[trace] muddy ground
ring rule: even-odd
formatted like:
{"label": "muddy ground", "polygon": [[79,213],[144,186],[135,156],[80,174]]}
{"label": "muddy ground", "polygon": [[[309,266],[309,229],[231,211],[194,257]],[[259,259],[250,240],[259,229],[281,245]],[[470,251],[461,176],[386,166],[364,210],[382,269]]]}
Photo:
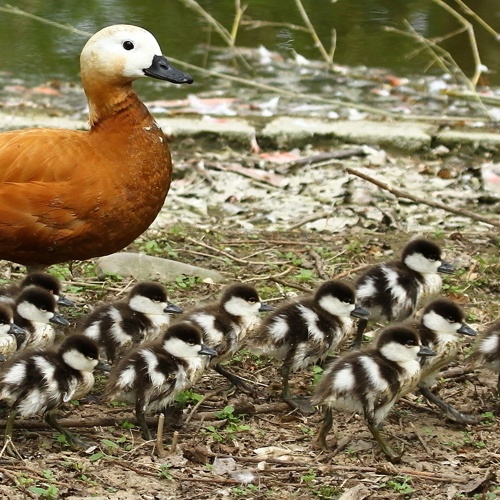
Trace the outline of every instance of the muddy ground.
{"label": "muddy ground", "polygon": [[[255,383],[256,397],[229,392],[224,379],[214,373],[206,373],[200,383],[176,403],[167,419],[163,449],[141,439],[130,407],[100,403],[99,396],[106,377],[100,373],[91,398],[62,408],[59,418],[92,444],[87,450],[72,453],[38,417],[17,423],[14,440],[21,458],[0,457],[0,498],[129,499],[208,499],[231,498],[266,499],[373,499],[406,498],[425,499],[500,498],[500,401],[494,394],[497,376],[483,369],[456,378],[440,380],[439,394],[462,411],[483,416],[479,426],[455,425],[419,396],[411,394],[398,403],[387,419],[383,430],[392,445],[403,452],[400,464],[390,464],[380,452],[359,415],[337,414],[339,449],[328,454],[313,447],[314,436],[322,422],[321,412],[306,416],[291,410],[280,401],[279,363],[241,351],[230,363],[231,370]],[[422,234],[438,241],[457,268],[455,275],[445,277],[443,294],[461,303],[468,313],[468,322],[480,331],[499,315],[500,268],[498,231],[485,224],[407,201],[398,200],[361,180],[348,176],[336,165],[282,171],[286,184],[273,184],[225,170],[224,165],[237,162],[256,171],[262,168],[263,154],[229,151],[205,153],[215,166],[208,170],[190,144],[176,144],[176,176],[164,211],[152,228],[127,250],[139,251],[217,270],[225,277],[222,284],[204,283],[187,276],[167,284],[171,300],[185,307],[215,298],[226,282],[237,281],[253,282],[265,300],[275,305],[290,294],[308,292],[324,279],[338,276],[351,281],[365,265],[394,257],[413,234]],[[403,188],[427,191],[454,205],[491,217],[498,213],[498,198],[481,190],[480,176],[469,173],[491,159],[452,155],[413,158],[391,155],[373,167],[372,175],[383,175]],[[74,329],[80,317],[101,301],[122,298],[133,281],[119,276],[95,277],[94,261],[50,269],[64,279],[66,294],[78,303],[77,308],[64,310]],[[319,374],[313,368],[292,377],[293,392],[309,395]],[[6,282],[20,279],[25,270],[2,261],[2,276]],[[471,352],[471,345],[465,341],[459,362]],[[364,160],[354,158],[353,165],[369,167]],[[312,155],[311,151],[294,152],[294,156]],[[173,452],[170,445],[175,432],[177,443]],[[341,224],[331,224],[337,213]],[[207,398],[195,410],[195,405],[202,397]],[[324,211],[317,219],[310,216]]]}

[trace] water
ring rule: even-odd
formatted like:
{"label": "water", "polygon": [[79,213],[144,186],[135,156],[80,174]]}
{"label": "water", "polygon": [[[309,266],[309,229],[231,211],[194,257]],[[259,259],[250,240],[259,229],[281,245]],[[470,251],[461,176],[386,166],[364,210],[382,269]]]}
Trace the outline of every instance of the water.
{"label": "water", "polygon": [[[338,64],[384,67],[398,75],[421,74],[427,71],[430,63],[429,55],[421,51],[417,53],[415,43],[411,40],[385,30],[386,26],[403,28],[405,18],[422,35],[428,38],[443,35],[457,28],[457,21],[431,0],[341,0],[334,2],[327,0],[302,0],[311,20],[324,44],[329,46],[333,27],[338,35],[334,62]],[[208,28],[208,24],[179,0],[108,0],[81,2],[50,2],[43,0],[18,0],[14,5],[33,14],[92,33],[106,25],[124,23],[140,25],[155,34],[166,55],[200,66],[212,67],[226,50],[218,35]],[[55,78],[78,82],[78,55],[87,38],[28,18],[0,12],[0,46],[2,50],[0,70],[29,83],[36,84]],[[269,24],[252,30],[246,25],[240,27],[237,40],[238,47],[257,47],[261,45],[286,57],[294,51],[310,59],[320,59],[319,53],[308,34],[292,30],[286,27]],[[294,0],[246,0],[245,20],[259,20],[268,22],[302,24]],[[492,70],[483,81],[492,85],[500,85],[500,74],[497,70],[500,59],[500,43],[482,27],[476,27],[477,40],[483,63]],[[443,44],[470,77],[474,67],[468,37],[462,33]],[[230,29],[234,16],[234,0],[199,0],[200,4],[225,26]],[[500,31],[500,2],[496,0],[467,0],[468,5],[489,22],[493,28]],[[206,90],[221,82],[194,73],[198,90]],[[239,69],[238,74],[245,76],[245,70]],[[434,66],[429,71],[438,71]],[[189,92],[184,89],[176,92]]]}

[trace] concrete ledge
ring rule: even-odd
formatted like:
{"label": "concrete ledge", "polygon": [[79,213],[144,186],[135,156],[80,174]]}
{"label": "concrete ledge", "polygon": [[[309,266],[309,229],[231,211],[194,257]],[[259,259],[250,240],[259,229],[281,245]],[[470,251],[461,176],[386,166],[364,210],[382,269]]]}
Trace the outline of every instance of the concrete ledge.
{"label": "concrete ledge", "polygon": [[254,127],[245,120],[232,118],[226,118],[208,117],[201,119],[195,118],[191,119],[187,118],[161,118],[156,120],[166,135],[181,138],[189,137],[193,138],[206,139],[220,138],[226,142],[249,148],[251,144],[255,139],[256,132]]}
{"label": "concrete ledge", "polygon": [[471,131],[447,130],[437,134],[436,139],[437,143],[444,145],[451,149],[455,149],[466,148],[472,150],[476,150],[480,149],[492,151],[496,151],[500,146],[500,134],[483,131]]}
{"label": "concrete ledge", "polygon": [[430,148],[433,134],[437,131],[437,126],[429,124],[406,122],[388,122],[364,120],[360,121],[326,121],[303,118],[281,117],[270,122],[258,136],[259,144],[262,140],[278,147],[296,147],[326,139],[337,139],[338,141],[359,144],[377,145],[411,152]]}

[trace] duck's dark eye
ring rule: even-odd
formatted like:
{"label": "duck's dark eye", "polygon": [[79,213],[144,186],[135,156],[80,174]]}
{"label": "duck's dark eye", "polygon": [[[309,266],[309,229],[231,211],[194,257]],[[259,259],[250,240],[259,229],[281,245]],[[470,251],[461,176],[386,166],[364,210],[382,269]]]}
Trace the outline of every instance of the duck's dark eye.
{"label": "duck's dark eye", "polygon": [[453,317],[448,317],[447,320],[449,323],[453,323],[455,322]]}
{"label": "duck's dark eye", "polygon": [[257,301],[257,299],[253,297],[252,297],[248,299],[248,302],[252,303],[256,303]]}
{"label": "duck's dark eye", "polygon": [[134,43],[131,41],[128,40],[124,42],[123,43],[122,45],[124,49],[128,51],[134,49]]}
{"label": "duck's dark eye", "polygon": [[406,344],[408,347],[412,347],[416,345],[416,342],[413,340],[408,340],[406,343]]}

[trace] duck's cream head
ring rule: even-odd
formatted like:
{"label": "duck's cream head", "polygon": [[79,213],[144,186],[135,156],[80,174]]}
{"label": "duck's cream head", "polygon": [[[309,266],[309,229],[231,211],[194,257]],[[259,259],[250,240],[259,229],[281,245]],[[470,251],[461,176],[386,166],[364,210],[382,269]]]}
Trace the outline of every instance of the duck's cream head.
{"label": "duck's cream head", "polygon": [[160,46],[154,36],[145,29],[130,25],[114,25],[102,29],[91,37],[83,48],[80,59],[82,81],[91,109],[91,123],[93,113],[100,114],[97,109],[92,109],[93,105],[105,107],[110,101],[112,106],[116,100],[112,95],[130,91],[132,81],[146,76],[179,84],[193,82],[191,76],[173,67],[162,53]]}

